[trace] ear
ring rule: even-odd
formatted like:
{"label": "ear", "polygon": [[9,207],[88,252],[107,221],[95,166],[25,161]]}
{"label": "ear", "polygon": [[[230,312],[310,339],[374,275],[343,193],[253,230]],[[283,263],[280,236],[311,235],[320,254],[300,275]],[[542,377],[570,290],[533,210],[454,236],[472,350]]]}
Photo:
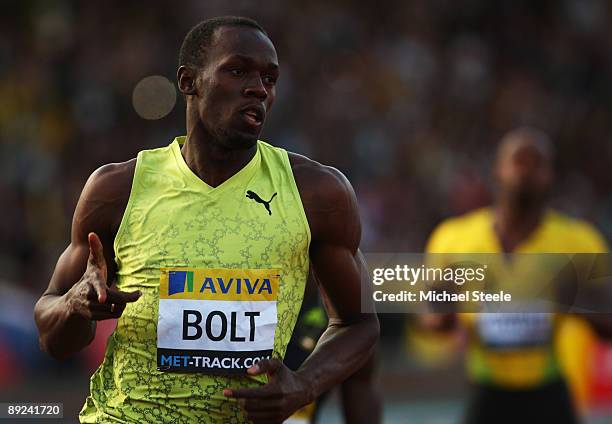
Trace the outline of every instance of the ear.
{"label": "ear", "polygon": [[177,79],[179,91],[185,95],[193,95],[197,93],[196,86],[196,77],[195,70],[191,68],[181,64],[177,71]]}

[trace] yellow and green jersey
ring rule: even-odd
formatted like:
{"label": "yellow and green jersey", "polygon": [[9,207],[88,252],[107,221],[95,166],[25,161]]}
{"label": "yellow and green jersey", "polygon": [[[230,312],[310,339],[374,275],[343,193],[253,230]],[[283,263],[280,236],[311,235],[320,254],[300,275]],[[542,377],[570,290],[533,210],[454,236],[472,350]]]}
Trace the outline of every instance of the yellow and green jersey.
{"label": "yellow and green jersey", "polygon": [[[559,315],[545,314],[464,314],[459,316],[468,329],[469,339],[467,368],[470,379],[478,383],[513,389],[531,388],[559,378],[561,372],[555,342],[560,331],[576,327],[576,322],[567,323],[568,319]],[[540,224],[532,234],[515,249],[514,253],[602,253],[607,251],[606,243],[600,234],[590,224],[550,210],[545,213]],[[501,253],[502,249],[494,229],[493,211],[487,207],[459,217],[449,219],[441,223],[432,233],[426,249],[430,253]],[[529,346],[515,346],[505,349],[503,344],[511,339],[511,334],[499,328],[520,329],[522,325],[542,329],[549,328],[550,331],[540,331],[542,338],[541,343],[533,343]]]}
{"label": "yellow and green jersey", "polygon": [[90,393],[80,414],[80,422],[102,422],[243,423],[245,419],[236,400],[223,397],[224,388],[254,387],[265,383],[266,376],[253,377],[246,375],[246,369],[262,358],[283,358],[301,306],[309,267],[310,230],[286,151],[258,140],[256,154],[246,166],[217,187],[209,186],[193,173],[185,162],[180,149],[186,138],[178,137],[168,147],[139,152],[129,200],[114,243],[118,289],[126,291],[140,290],[143,294],[137,302],[128,304],[107,344],[104,361],[91,378]]}

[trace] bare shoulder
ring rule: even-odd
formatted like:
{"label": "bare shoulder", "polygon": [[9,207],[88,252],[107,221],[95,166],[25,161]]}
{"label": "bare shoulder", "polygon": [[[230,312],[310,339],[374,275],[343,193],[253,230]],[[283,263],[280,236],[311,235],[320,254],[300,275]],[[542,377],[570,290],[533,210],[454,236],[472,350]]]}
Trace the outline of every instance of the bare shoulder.
{"label": "bare shoulder", "polygon": [[333,167],[324,165],[301,155],[289,152],[289,157],[292,169],[313,236],[313,240],[319,239],[346,240],[352,244],[360,238],[361,226],[355,193],[350,183],[343,173]]}
{"label": "bare shoulder", "polygon": [[85,187],[92,194],[103,196],[108,195],[115,197],[126,191],[129,193],[136,166],[136,158],[124,162],[105,164],[94,171],[89,178]]}
{"label": "bare shoulder", "polygon": [[88,179],[84,187],[77,205],[73,221],[73,230],[95,231],[113,238],[117,230],[129,198],[136,165],[136,158],[124,162],[106,164],[95,170]]}
{"label": "bare shoulder", "polygon": [[295,180],[301,195],[303,203],[308,203],[314,207],[327,209],[331,206],[336,208],[340,206],[348,207],[351,199],[354,199],[355,195],[352,186],[344,174],[334,167],[324,165],[299,154],[288,152]]}

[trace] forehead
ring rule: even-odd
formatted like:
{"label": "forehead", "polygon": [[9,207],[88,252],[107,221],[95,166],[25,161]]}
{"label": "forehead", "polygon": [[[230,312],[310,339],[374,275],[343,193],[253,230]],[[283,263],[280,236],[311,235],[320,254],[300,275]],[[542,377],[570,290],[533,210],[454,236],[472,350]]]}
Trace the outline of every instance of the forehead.
{"label": "forehead", "polygon": [[270,39],[262,32],[255,28],[240,26],[224,26],[215,30],[208,53],[209,57],[213,61],[236,55],[252,58],[264,64],[270,64],[279,65],[275,48]]}
{"label": "forehead", "polygon": [[549,150],[545,143],[535,139],[525,136],[516,135],[504,141],[499,152],[499,159],[503,161],[504,160],[512,159],[525,156],[527,155],[548,161],[552,158]]}

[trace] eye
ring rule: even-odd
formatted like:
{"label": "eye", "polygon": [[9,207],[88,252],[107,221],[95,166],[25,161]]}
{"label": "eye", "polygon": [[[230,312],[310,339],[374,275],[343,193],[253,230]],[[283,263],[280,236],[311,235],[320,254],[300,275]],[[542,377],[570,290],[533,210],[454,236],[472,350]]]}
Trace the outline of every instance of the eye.
{"label": "eye", "polygon": [[263,78],[263,82],[268,85],[275,85],[277,80],[277,79],[275,76],[271,75],[265,75]]}
{"label": "eye", "polygon": [[232,68],[234,69],[230,69],[230,71],[234,76],[239,77],[243,76],[245,73],[243,69],[237,68]]}

